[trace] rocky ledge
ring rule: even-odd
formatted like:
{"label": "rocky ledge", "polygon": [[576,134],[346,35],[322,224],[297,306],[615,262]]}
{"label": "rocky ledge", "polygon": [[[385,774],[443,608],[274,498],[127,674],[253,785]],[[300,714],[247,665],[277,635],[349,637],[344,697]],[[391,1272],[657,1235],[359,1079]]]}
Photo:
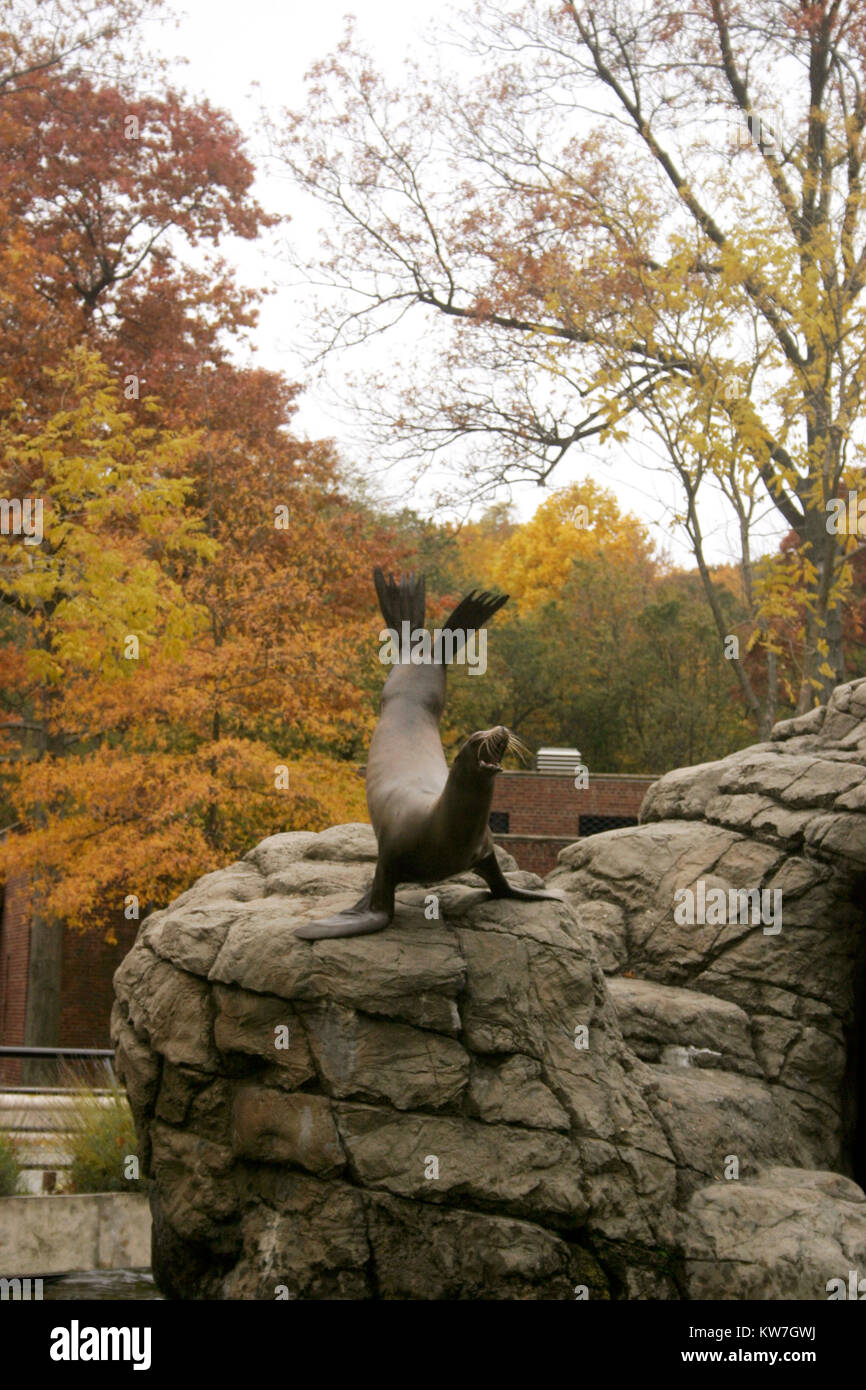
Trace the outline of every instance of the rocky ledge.
{"label": "rocky ledge", "polygon": [[[866,1158],[863,1094],[866,1077],[864,964],[866,952],[866,679],[837,688],[828,706],[776,726],[769,742],[740,751],[722,760],[672,772],[653,785],[643,803],[640,826],[586,839],[563,850],[548,883],[564,892],[578,917],[593,933],[627,1041],[646,1062],[692,1064],[686,1074],[660,1080],[673,1108],[686,1108],[695,1124],[679,1156],[693,1184],[714,1175],[718,1167],[720,1113],[751,1115],[749,1151],[757,1158],[863,1175]],[[744,912],[747,897],[762,914]]]}
{"label": "rocky ledge", "polygon": [[[563,902],[492,902],[473,875],[399,893],[396,921],[376,937],[309,943],[294,937],[299,922],[350,905],[369,882],[377,847],[366,824],[274,836],[148,918],[116,976],[114,1038],[151,1184],[154,1272],[162,1291],[177,1298],[692,1298],[824,1299],[835,1282],[866,1275],[866,1197],[858,1184],[863,908],[859,898],[866,861],[866,681],[837,690],[829,709],[775,730],[773,742],[662,779],[648,794],[641,827],[592,837],[564,851],[549,883],[563,892]],[[780,930],[767,932],[767,922],[681,922],[684,890],[703,903],[712,888],[782,891]]]}

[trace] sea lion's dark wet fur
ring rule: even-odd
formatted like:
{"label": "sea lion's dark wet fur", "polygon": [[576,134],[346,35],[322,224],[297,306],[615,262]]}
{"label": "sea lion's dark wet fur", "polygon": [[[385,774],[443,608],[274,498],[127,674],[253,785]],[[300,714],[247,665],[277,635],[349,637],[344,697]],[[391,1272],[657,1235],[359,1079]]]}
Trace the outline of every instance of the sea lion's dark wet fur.
{"label": "sea lion's dark wet fur", "polygon": [[[444,663],[417,664],[394,665],[384,686],[379,720],[371,740],[366,773],[367,803],[378,843],[378,859],[372,886],[355,907],[300,927],[295,935],[310,940],[368,934],[381,930],[393,920],[396,888],[400,882],[432,883],[470,869],[485,878],[493,896],[529,901],[556,898],[555,894],[512,887],[499,868],[488,824],[495,779],[505,752],[519,744],[504,725],[473,733],[462,746],[449,771],[438,730],[446,696],[446,671]],[[425,579],[403,578],[399,585],[377,568],[373,576],[387,627],[401,633],[401,624],[408,620],[414,633],[424,627]],[[480,631],[508,597],[473,592],[463,598],[442,628],[453,633]]]}

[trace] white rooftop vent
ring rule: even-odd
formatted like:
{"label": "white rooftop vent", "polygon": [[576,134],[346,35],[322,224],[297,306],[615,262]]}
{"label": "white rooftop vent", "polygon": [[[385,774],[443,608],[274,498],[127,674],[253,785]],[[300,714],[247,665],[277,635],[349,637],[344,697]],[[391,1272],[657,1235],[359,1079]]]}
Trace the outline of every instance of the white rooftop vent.
{"label": "white rooftop vent", "polygon": [[547,747],[539,749],[536,755],[536,770],[541,773],[557,774],[575,776],[575,767],[581,763],[581,754],[577,748],[569,748]]}

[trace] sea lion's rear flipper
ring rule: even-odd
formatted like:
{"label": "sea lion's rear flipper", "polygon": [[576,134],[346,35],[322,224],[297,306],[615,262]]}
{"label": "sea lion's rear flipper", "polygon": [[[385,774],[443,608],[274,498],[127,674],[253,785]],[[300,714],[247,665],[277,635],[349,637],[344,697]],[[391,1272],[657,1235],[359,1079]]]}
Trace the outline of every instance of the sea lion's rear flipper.
{"label": "sea lion's rear flipper", "polygon": [[386,580],[382,568],[376,567],[372,573],[382,615],[387,625],[398,633],[402,632],[402,622],[407,621],[412,632],[423,629],[425,618],[425,578],[423,574],[416,578],[413,574],[403,576],[397,584],[392,574]]}
{"label": "sea lion's rear flipper", "polygon": [[544,901],[548,900],[563,901],[562,895],[556,891],[523,889],[509,884],[498,864],[495,853],[492,852],[473,866],[473,872],[477,873],[487,882],[493,898],[508,898],[520,901]]}
{"label": "sea lion's rear flipper", "polygon": [[328,938],[340,938],[372,934],[382,930],[389,925],[393,917],[385,911],[376,912],[362,906],[364,899],[355,907],[336,914],[329,918],[316,920],[306,924],[297,929],[295,933],[296,937],[307,940],[316,940]]}
{"label": "sea lion's rear flipper", "polygon": [[459,652],[464,644],[468,633],[482,630],[493,616],[508,600],[508,595],[474,590],[463,597],[444,623],[442,631],[454,633],[456,640],[454,647],[455,654]]}
{"label": "sea lion's rear flipper", "polygon": [[[424,628],[425,616],[425,577],[412,574],[402,577],[398,584],[392,574],[386,579],[381,567],[376,567],[373,572],[374,582],[383,618],[390,629],[402,634],[402,624],[408,621],[410,632],[415,633]],[[483,629],[496,612],[508,601],[508,595],[474,590],[462,598],[442,626],[442,632],[452,632],[456,638],[453,649],[456,655],[461,649],[468,633]]]}
{"label": "sea lion's rear flipper", "polygon": [[385,929],[393,919],[396,884],[392,874],[382,868],[380,860],[370,889],[354,906],[325,919],[320,919],[304,924],[295,931],[296,937],[307,940],[348,937],[372,934]]}

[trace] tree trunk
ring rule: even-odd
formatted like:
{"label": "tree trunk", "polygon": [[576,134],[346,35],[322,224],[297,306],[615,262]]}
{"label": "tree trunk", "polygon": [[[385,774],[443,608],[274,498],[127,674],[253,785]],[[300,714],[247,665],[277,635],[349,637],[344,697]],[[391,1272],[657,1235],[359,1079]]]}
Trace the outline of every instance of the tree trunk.
{"label": "tree trunk", "polygon": [[[59,1046],[62,973],[63,924],[45,918],[40,911],[35,886],[31,899],[29,954],[24,1039],[25,1046]],[[22,1085],[56,1085],[56,1059],[28,1058],[22,1062]]]}
{"label": "tree trunk", "polygon": [[[62,976],[63,924],[47,917],[42,911],[39,875],[35,873],[31,879],[29,912],[30,928],[24,1039],[24,1046],[59,1047]],[[26,1085],[56,1085],[57,1067],[56,1059],[29,1058],[22,1062],[22,1083]],[[36,776],[38,776],[38,761],[54,748],[43,718],[35,731]]]}
{"label": "tree trunk", "polygon": [[[805,625],[803,671],[797,707],[797,715],[806,714],[817,703],[826,704],[835,688],[844,678],[844,662],[842,636],[842,614],[838,603],[832,602],[833,585],[838,576],[836,537],[827,531],[825,513],[807,512],[805,553],[816,567],[817,572],[813,581],[806,586],[807,606]],[[826,654],[819,651],[818,642],[826,643]],[[829,668],[829,672],[820,670],[822,666]]]}

